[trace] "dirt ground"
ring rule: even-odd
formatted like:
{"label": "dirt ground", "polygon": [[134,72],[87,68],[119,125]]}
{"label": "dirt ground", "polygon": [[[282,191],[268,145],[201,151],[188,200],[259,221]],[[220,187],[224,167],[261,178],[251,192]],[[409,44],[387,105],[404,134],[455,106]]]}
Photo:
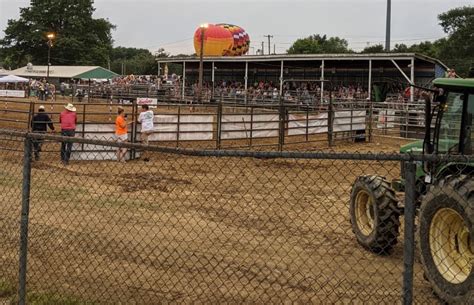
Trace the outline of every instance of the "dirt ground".
{"label": "dirt ground", "polygon": [[[399,162],[194,157],[153,153],[150,162],[135,160],[123,164],[111,161],[73,162],[67,167],[61,166],[56,153],[43,153],[42,160],[33,164],[30,205],[28,285],[29,290],[76,298],[81,302],[154,304],[161,303],[247,303],[251,304],[288,303],[393,304],[401,301],[403,260],[403,233],[392,256],[380,256],[369,253],[358,245],[350,228],[348,203],[352,183],[359,174],[379,174],[391,179],[399,176]],[[21,152],[1,150],[0,156],[0,264],[5,267],[0,272],[0,276],[14,281],[18,268],[17,259],[21,185]],[[390,152],[398,150],[400,141],[380,139],[371,143],[340,143],[333,149],[337,151]],[[415,299],[417,303],[436,303],[418,262],[415,267]],[[3,138],[1,147],[14,147],[14,143]]]}

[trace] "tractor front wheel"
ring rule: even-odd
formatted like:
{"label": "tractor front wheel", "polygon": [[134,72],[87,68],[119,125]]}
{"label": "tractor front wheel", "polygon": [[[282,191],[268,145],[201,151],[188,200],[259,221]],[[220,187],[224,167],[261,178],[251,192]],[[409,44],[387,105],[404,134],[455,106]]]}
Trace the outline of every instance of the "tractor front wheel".
{"label": "tractor front wheel", "polygon": [[358,243],[376,254],[389,254],[392,250],[397,241],[399,233],[399,219],[401,212],[397,205],[395,193],[388,182],[383,177],[377,176],[362,176],[357,178],[352,188],[350,203],[350,216],[352,229],[356,236]]}
{"label": "tractor front wheel", "polygon": [[467,176],[452,176],[441,180],[429,189],[422,201],[420,212],[419,243],[422,262],[426,277],[430,282],[434,291],[441,299],[450,304],[474,304],[474,191],[474,180]]}

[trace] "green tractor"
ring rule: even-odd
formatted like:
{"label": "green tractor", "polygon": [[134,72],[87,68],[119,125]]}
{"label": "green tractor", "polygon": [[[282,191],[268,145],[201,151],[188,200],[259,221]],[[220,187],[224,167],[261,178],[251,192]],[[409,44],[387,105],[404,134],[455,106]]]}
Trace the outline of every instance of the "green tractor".
{"label": "green tractor", "polygon": [[[418,221],[418,232],[417,238],[424,272],[434,291],[441,299],[450,304],[474,304],[474,164],[467,162],[418,162],[416,166],[416,202]],[[472,155],[474,150],[474,131],[470,130],[474,122],[474,79],[452,79],[442,78],[434,80],[433,84],[437,89],[435,95],[436,106],[431,111],[431,102],[427,99],[425,107],[426,127],[424,140],[411,143],[401,148],[401,153]],[[358,242],[367,249],[378,254],[390,254],[399,237],[400,217],[403,213],[403,207],[397,199],[396,192],[404,192],[404,165],[402,164],[401,179],[389,181],[380,176],[362,176],[357,178],[352,188],[350,203],[350,216],[352,228]]]}

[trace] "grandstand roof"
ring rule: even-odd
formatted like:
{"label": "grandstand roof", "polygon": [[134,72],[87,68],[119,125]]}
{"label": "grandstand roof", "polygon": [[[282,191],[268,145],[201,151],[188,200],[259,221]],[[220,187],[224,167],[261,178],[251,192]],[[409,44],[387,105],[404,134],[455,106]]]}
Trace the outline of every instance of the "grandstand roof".
{"label": "grandstand roof", "polygon": [[[382,53],[366,54],[344,53],[338,54],[302,54],[290,55],[286,54],[266,55],[225,56],[215,57],[204,57],[202,61],[209,62],[252,62],[275,61],[296,61],[319,60],[397,60],[409,60],[413,58],[438,64],[446,68],[448,67],[437,59],[420,54],[414,53]],[[198,62],[200,57],[194,56],[192,57],[183,57],[157,58],[156,60],[161,63],[192,62]]]}
{"label": "grandstand roof", "polygon": [[[62,78],[85,79],[111,79],[119,75],[109,70],[99,66],[50,66],[49,77],[52,78]],[[35,66],[31,65],[29,66],[25,66],[11,71],[10,74],[26,77],[34,78],[43,77],[47,77],[47,66]]]}

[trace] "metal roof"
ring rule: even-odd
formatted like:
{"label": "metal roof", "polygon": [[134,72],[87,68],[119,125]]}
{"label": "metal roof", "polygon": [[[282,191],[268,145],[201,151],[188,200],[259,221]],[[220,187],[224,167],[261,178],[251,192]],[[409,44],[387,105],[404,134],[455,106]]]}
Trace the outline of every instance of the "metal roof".
{"label": "metal roof", "polygon": [[0,67],[0,75],[9,75],[11,74],[11,70],[7,70],[3,68]]}
{"label": "metal roof", "polygon": [[[297,61],[320,60],[393,60],[409,60],[413,58],[438,64],[446,68],[448,67],[437,59],[420,54],[414,53],[380,53],[368,54],[346,53],[341,53],[337,54],[302,54],[290,55],[286,54],[266,55],[254,55],[234,56],[204,57],[202,61],[209,62],[254,62],[277,61]],[[194,56],[192,57],[182,57],[160,58],[156,58],[156,62],[165,63],[192,62],[199,62],[199,57]]]}
{"label": "metal roof", "polygon": [[[99,66],[50,66],[49,77],[52,78],[72,78],[76,79],[85,78],[95,78],[106,79],[113,78],[119,75],[109,70]],[[47,66],[37,66],[34,65],[30,66],[25,66],[11,71],[10,74],[26,77],[32,78],[45,77],[47,76]]]}

